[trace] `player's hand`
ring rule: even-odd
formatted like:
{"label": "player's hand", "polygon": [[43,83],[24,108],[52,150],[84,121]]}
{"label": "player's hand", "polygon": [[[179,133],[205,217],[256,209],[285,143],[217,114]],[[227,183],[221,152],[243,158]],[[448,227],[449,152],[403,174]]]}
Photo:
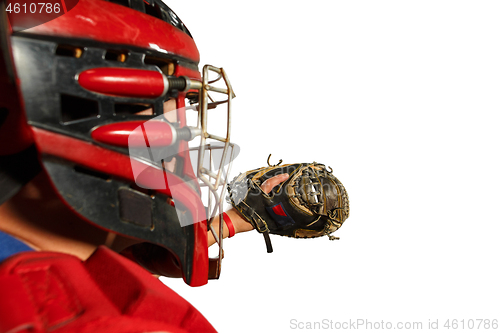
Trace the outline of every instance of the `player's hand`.
{"label": "player's hand", "polygon": [[266,193],[269,194],[272,190],[275,187],[289,178],[289,176],[286,172],[285,174],[281,174],[268,179],[261,185],[262,190]]}
{"label": "player's hand", "polygon": [[[233,224],[236,233],[249,231],[253,230],[253,226],[244,219],[243,219],[235,208],[232,208],[226,212]],[[289,178],[289,174],[280,174],[269,179],[264,182],[261,186],[262,190],[266,193],[270,193],[273,189],[275,187],[285,181]],[[208,247],[215,243],[215,240],[210,232],[208,232]],[[224,238],[228,236],[229,232],[226,225],[224,225],[224,230],[223,234]],[[218,231],[219,220],[214,221],[214,228]]]}
{"label": "player's hand", "polygon": [[[235,233],[249,231],[254,229],[252,225],[242,218],[239,214],[236,209],[232,208],[227,213],[231,218],[235,228]],[[268,194],[277,186],[288,179],[289,176],[286,172],[285,174],[281,174],[268,179],[262,183],[261,187],[264,192]],[[234,215],[234,220],[233,218]]]}

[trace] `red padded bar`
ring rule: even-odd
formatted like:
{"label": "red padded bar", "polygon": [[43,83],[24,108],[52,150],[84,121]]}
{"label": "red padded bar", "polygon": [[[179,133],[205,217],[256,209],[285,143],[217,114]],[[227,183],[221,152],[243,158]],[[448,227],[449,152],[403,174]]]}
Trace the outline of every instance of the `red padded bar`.
{"label": "red padded bar", "polygon": [[91,134],[92,138],[97,141],[103,143],[121,147],[155,147],[168,146],[174,143],[175,135],[175,131],[169,123],[161,121],[151,120],[153,121],[129,121],[109,124],[98,127]]}
{"label": "red padded bar", "polygon": [[114,96],[148,98],[155,98],[164,94],[165,87],[163,75],[158,72],[146,70],[123,68],[95,68],[84,71],[78,75],[78,82],[83,88],[93,92]]}

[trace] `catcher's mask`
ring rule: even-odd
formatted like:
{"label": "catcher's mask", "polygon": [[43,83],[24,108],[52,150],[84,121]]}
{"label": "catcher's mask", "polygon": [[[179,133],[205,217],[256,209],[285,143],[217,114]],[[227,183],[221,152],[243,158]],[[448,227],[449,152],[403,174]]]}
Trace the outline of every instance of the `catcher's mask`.
{"label": "catcher's mask", "polygon": [[[4,3],[0,3],[0,89],[2,96],[0,104],[0,180],[7,188],[0,196],[0,204],[12,196],[42,168],[49,176],[62,201],[83,219],[107,230],[144,241],[129,250],[129,255],[153,273],[171,276],[182,276],[188,285],[197,286],[205,284],[209,275],[207,229],[213,217],[222,212],[221,200],[230,163],[237,153],[230,139],[231,102],[234,94],[224,69],[205,65],[202,75],[198,70],[199,54],[191,35],[173,11],[159,0],[112,0],[80,0],[76,6],[60,17],[26,30],[26,21],[6,12]],[[225,119],[223,134],[215,134],[207,128],[212,109],[224,103],[228,112],[217,110]],[[218,278],[223,248],[211,271],[211,277]],[[216,231],[212,229],[218,242],[222,246]],[[208,197],[203,204],[202,192]]]}

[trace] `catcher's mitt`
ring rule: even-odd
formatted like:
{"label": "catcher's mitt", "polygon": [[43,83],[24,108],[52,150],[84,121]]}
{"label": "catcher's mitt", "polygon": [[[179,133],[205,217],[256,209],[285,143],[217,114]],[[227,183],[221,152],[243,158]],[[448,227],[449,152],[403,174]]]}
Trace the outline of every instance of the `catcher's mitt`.
{"label": "catcher's mitt", "polygon": [[[341,182],[328,171],[323,164],[313,162],[270,166],[249,171],[238,176],[228,185],[228,200],[257,231],[264,234],[268,252],[273,252],[269,237],[269,233],[298,238],[310,238],[328,235],[331,240],[338,239],[331,234],[339,228],[349,215],[349,203],[347,193]],[[261,185],[268,179],[283,173],[289,173],[289,178],[277,186],[268,194],[262,190]]]}

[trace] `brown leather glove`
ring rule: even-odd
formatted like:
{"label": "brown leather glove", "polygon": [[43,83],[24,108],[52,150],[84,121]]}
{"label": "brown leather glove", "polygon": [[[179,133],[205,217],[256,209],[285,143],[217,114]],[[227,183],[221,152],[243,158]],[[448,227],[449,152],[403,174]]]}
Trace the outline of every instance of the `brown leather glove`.
{"label": "brown leather glove", "polygon": [[[297,238],[313,238],[328,235],[331,240],[336,239],[331,233],[340,228],[349,215],[349,202],[347,193],[341,182],[322,164],[314,162],[270,166],[249,171],[238,176],[228,185],[228,200],[257,231],[264,234],[268,252],[273,252],[268,233]],[[260,186],[268,179],[283,173],[288,173],[290,177],[267,194]]]}

